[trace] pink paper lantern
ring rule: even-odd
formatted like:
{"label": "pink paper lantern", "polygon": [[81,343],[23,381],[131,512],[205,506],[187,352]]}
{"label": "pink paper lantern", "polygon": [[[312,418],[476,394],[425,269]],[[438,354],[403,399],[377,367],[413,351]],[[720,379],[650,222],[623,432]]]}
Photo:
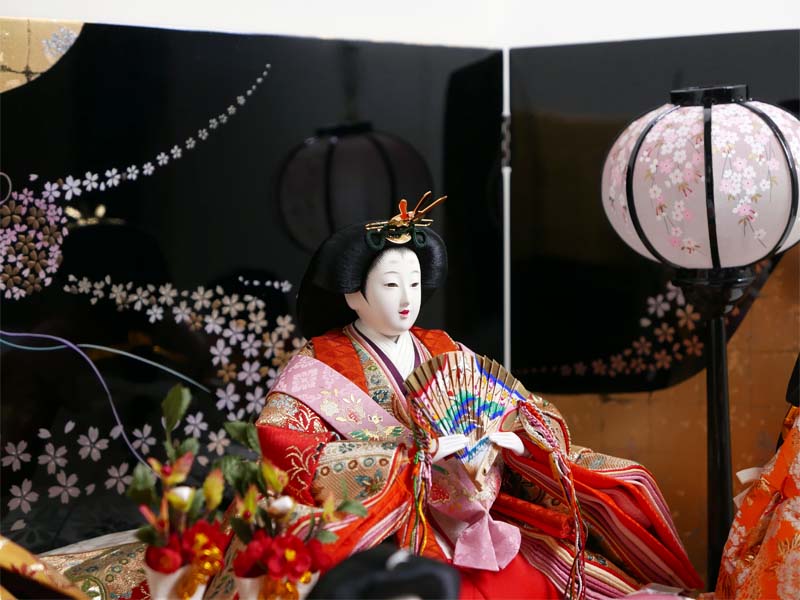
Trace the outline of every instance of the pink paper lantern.
{"label": "pink paper lantern", "polygon": [[788,248],[800,240],[800,216],[798,212],[798,171],[800,167],[800,121],[784,109],[748,99],[746,85],[692,89],[672,91],[671,102],[649,112],[629,125],[616,140],[605,162],[602,180],[603,205],[608,219],[621,238],[641,255],[677,268],[708,269],[743,267]]}

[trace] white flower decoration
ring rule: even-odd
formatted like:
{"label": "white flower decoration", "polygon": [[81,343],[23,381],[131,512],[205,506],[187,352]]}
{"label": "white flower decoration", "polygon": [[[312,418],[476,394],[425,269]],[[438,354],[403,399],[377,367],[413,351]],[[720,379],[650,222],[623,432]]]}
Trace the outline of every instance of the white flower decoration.
{"label": "white flower decoration", "polygon": [[215,346],[211,347],[210,351],[213,356],[212,361],[212,365],[226,365],[229,361],[228,357],[231,353],[231,350],[222,339],[218,339]]}
{"label": "white flower decoration", "polygon": [[150,435],[152,432],[152,428],[149,423],[145,423],[140,431],[138,428],[133,430],[133,435],[136,439],[133,441],[132,446],[137,449],[141,448],[142,454],[148,454],[150,447],[156,444],[156,441],[154,437]]}
{"label": "white flower decoration", "polygon": [[21,508],[22,512],[26,513],[30,512],[31,508],[30,504],[35,503],[39,497],[38,493],[32,490],[32,482],[26,478],[22,483],[21,487],[13,484],[10,489],[12,497],[8,504],[8,508],[12,511]]}
{"label": "white flower decoration", "polygon": [[47,465],[47,472],[50,474],[54,474],[57,467],[64,467],[68,461],[63,457],[67,454],[67,450],[65,446],[61,446],[57,448],[51,443],[47,443],[45,447],[45,452],[37,458],[40,465]]}
{"label": "white flower decoration", "polygon": [[230,445],[230,441],[227,437],[224,429],[221,429],[217,432],[210,432],[208,437],[209,437],[210,442],[207,446],[208,452],[216,452],[217,455],[221,456],[225,453],[225,448]]}
{"label": "white flower decoration", "polygon": [[11,466],[13,471],[18,471],[21,467],[21,462],[30,462],[31,458],[31,455],[25,451],[27,447],[27,442],[23,440],[16,445],[10,442],[7,443],[4,449],[6,453],[1,462],[3,467]]}
{"label": "white flower decoration", "polygon": [[49,200],[54,200],[60,197],[61,193],[58,184],[56,183],[47,182],[42,193],[43,198]]}
{"label": "white flower decoration", "polygon": [[108,449],[108,440],[104,438],[99,440],[99,429],[95,427],[89,427],[87,434],[81,434],[78,439],[78,443],[81,447],[78,453],[83,460],[89,457],[96,462],[101,458],[101,451]]}
{"label": "white flower decoration", "polygon": [[132,476],[127,474],[129,466],[127,462],[124,462],[119,467],[111,466],[107,471],[110,477],[105,482],[106,489],[116,488],[117,493],[121,495],[125,492],[126,486],[130,484],[132,480]]}
{"label": "white flower decoration", "polygon": [[261,376],[259,372],[260,364],[256,361],[252,362],[245,361],[237,375],[237,379],[245,382],[245,385],[250,386],[254,383],[261,380]]}
{"label": "white flower decoration", "polygon": [[75,485],[79,479],[76,474],[67,475],[63,470],[55,477],[60,485],[48,487],[48,492],[49,498],[54,498],[60,496],[61,504],[67,504],[71,497],[77,497],[81,494],[79,488]]}
{"label": "white flower decoration", "polygon": [[83,181],[83,186],[87,192],[98,188],[98,175],[88,171],[85,173],[85,177]]}
{"label": "white flower decoration", "polygon": [[65,192],[65,200],[71,200],[73,196],[80,196],[82,192],[80,179],[75,179],[71,176],[67,176],[66,180],[62,187]]}
{"label": "white flower decoration", "polygon": [[105,183],[106,187],[114,187],[118,186],[120,181],[121,175],[116,168],[113,168],[105,171],[106,180]]}
{"label": "white flower decoration", "polygon": [[186,417],[187,425],[185,425],[184,430],[185,435],[191,435],[196,438],[198,438],[202,435],[202,431],[206,431],[208,428],[208,424],[203,421],[203,412],[199,412],[194,415],[189,415]]}
{"label": "white flower decoration", "polygon": [[216,403],[217,410],[233,410],[235,406],[240,400],[240,396],[236,392],[234,383],[228,383],[225,389],[216,389],[216,395],[219,399]]}

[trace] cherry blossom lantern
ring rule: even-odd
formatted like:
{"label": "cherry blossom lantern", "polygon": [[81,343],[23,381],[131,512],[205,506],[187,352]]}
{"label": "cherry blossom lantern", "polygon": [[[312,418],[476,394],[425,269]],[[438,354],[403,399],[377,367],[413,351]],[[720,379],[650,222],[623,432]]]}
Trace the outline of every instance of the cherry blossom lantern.
{"label": "cherry blossom lantern", "polygon": [[708,586],[713,587],[733,515],[725,325],[724,316],[744,294],[754,277],[754,264],[794,245],[800,238],[800,220],[798,216],[798,166],[800,162],[800,120],[781,108],[749,99],[746,84],[671,91],[670,102],[643,115],[628,126],[614,143],[605,162],[602,178],[602,199],[606,215],[619,236],[640,255],[678,270],[673,279],[707,319],[708,528]]}
{"label": "cherry blossom lantern", "polygon": [[672,91],[671,102],[649,112],[629,125],[615,142],[605,162],[602,181],[603,205],[610,222],[622,239],[641,255],[676,268],[713,269],[749,266],[772,254],[785,250],[800,239],[800,220],[798,216],[798,166],[800,159],[800,121],[784,109],[748,99],[747,85],[690,89]]}

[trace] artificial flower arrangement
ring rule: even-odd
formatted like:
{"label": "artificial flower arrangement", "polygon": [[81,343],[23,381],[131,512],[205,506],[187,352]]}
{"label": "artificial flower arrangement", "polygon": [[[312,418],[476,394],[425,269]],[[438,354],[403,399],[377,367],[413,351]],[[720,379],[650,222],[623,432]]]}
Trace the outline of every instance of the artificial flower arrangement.
{"label": "artificial flower arrangement", "polygon": [[[236,492],[229,523],[242,546],[232,562],[240,600],[257,599],[296,599],[303,596],[318,575],[332,566],[332,562],[325,549],[325,544],[337,540],[337,535],[326,529],[327,524],[337,521],[344,514],[366,516],[366,509],[360,502],[347,499],[337,504],[331,495],[326,499],[318,513],[312,514],[309,525],[301,537],[289,531],[289,525],[295,521],[298,511],[295,499],[282,493],[288,482],[288,475],[263,458],[257,461],[250,461],[234,456],[225,456],[220,463],[226,479]],[[247,422],[228,422],[225,427],[230,436],[262,456],[255,425]]]}
{"label": "artificial flower arrangement", "polygon": [[201,598],[209,579],[220,571],[231,534],[224,533],[219,509],[225,486],[222,468],[216,467],[208,473],[201,488],[185,485],[200,446],[194,437],[181,441],[172,438],[171,432],[175,429],[185,414],[191,399],[188,389],[179,385],[172,388],[162,403],[162,410],[166,435],[165,448],[167,459],[163,464],[154,458],[148,458],[149,466],[140,463],[134,470],[128,494],[136,502],[147,523],[137,531],[137,538],[147,544],[145,559],[147,578],[152,598]]}

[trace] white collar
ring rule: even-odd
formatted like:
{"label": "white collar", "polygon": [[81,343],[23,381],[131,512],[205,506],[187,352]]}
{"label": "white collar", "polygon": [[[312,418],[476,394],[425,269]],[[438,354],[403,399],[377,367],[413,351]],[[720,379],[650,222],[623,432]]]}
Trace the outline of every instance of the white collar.
{"label": "white collar", "polygon": [[389,338],[370,327],[360,319],[355,321],[354,325],[358,331],[378,347],[395,366],[402,377],[405,378],[410,374],[414,367],[415,356],[414,351],[414,345],[411,333],[408,331],[401,333],[396,340]]}

